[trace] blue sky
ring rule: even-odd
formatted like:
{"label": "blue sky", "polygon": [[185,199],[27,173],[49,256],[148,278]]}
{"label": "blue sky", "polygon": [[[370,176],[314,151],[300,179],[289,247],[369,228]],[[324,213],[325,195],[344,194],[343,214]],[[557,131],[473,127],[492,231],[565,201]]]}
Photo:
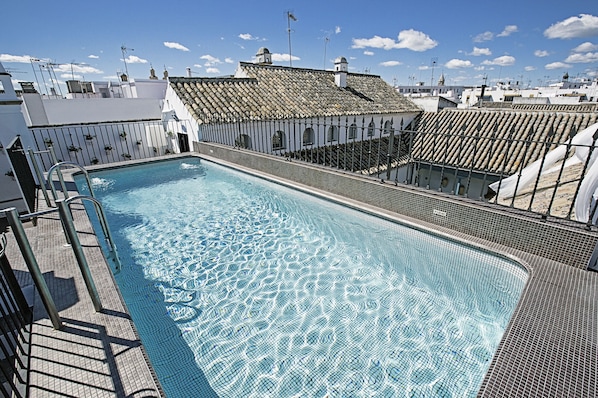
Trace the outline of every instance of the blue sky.
{"label": "blue sky", "polygon": [[[566,71],[572,79],[598,77],[598,4],[593,0],[571,0],[560,2],[543,0],[461,1],[380,1],[354,2],[333,0],[226,2],[188,1],[53,1],[13,0],[2,4],[3,21],[0,25],[0,61],[16,81],[32,81],[48,85],[55,76],[60,83],[72,78],[90,81],[113,80],[126,69],[121,47],[125,47],[126,68],[132,78],[148,78],[151,65],[161,79],[164,69],[172,76],[185,76],[188,67],[194,76],[216,77],[233,74],[239,61],[252,61],[259,47],[269,48],[276,65],[289,65],[289,37],[287,28],[290,21],[292,67],[331,69],[335,58],[343,56],[349,61],[349,71],[379,75],[390,84],[413,84],[420,81],[429,84],[443,74],[447,85],[478,85],[500,81],[520,82],[533,86],[559,81]],[[288,11],[296,17],[296,21],[288,19]]]}

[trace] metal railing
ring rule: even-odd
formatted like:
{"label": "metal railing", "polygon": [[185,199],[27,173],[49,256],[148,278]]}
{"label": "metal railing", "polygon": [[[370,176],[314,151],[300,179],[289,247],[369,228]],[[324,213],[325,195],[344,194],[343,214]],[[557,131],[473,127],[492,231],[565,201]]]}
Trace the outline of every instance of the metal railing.
{"label": "metal railing", "polygon": [[0,371],[2,378],[0,390],[5,397],[26,397],[29,378],[29,367],[31,340],[32,309],[21,289],[5,253],[7,243],[6,236],[3,232],[0,237]]}
{"label": "metal railing", "polygon": [[[216,121],[202,126],[203,140],[259,152],[282,156],[288,159],[320,164],[333,168],[371,176],[390,182],[412,185],[465,198],[492,203],[537,214],[543,219],[554,218],[579,221],[574,211],[582,183],[593,160],[592,154],[597,140],[575,142],[577,128],[574,124],[567,129],[544,122],[537,127],[529,123],[522,126],[519,132],[512,127],[507,131],[501,131],[499,125],[485,126],[479,122],[470,125],[462,124],[454,128],[451,122],[446,129],[414,123],[404,127],[402,119],[388,118],[337,118],[233,122],[228,121]],[[571,168],[564,160],[575,151],[590,153]],[[565,155],[559,162],[549,164],[545,161],[555,149],[562,149]],[[596,204],[592,204],[589,220],[582,220],[588,228],[595,223]],[[506,181],[515,186],[515,195],[506,195]],[[536,170],[528,170],[526,166],[535,165]]]}
{"label": "metal railing", "polygon": [[51,158],[47,156],[41,156],[42,169],[46,170],[53,164],[63,161],[70,161],[86,166],[111,163],[125,160],[150,158],[176,152],[180,149],[180,140],[187,140],[187,132],[192,130],[189,121],[181,120],[164,122],[157,120],[115,123],[96,123],[60,126],[32,127],[30,131],[37,149],[41,154],[52,146],[55,157]]}

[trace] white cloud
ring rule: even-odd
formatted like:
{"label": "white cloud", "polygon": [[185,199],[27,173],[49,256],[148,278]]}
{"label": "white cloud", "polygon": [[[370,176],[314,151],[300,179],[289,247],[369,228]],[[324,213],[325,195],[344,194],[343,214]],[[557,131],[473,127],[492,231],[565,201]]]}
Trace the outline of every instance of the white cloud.
{"label": "white cloud", "polygon": [[549,70],[558,69],[564,69],[571,68],[571,65],[561,62],[556,62],[552,63],[545,65],[545,69]]}
{"label": "white cloud", "polygon": [[223,63],[219,60],[219,59],[208,54],[200,56],[200,59],[202,59],[206,61],[204,64],[204,66],[208,67]]}
{"label": "white cloud", "polygon": [[434,41],[427,35],[422,32],[416,31],[412,29],[404,30],[399,33],[398,38],[397,48],[406,48],[411,50],[420,52],[428,50],[433,48],[437,46],[438,42]]}
{"label": "white cloud", "polygon": [[564,62],[575,63],[583,63],[598,62],[598,52],[589,52],[587,53],[583,53],[585,54],[579,53],[573,54],[566,58]]}
{"label": "white cloud", "polygon": [[492,32],[486,31],[486,32],[476,35],[473,40],[475,42],[480,42],[489,41],[493,39],[494,35]]}
{"label": "white cloud", "polygon": [[341,28],[340,26],[336,26],[335,29],[335,34],[337,34],[341,33]]}
{"label": "white cloud", "polygon": [[515,25],[507,25],[501,33],[496,36],[499,37],[505,37],[510,35],[518,31],[518,27]]}
{"label": "white cloud", "polygon": [[548,51],[544,50],[537,50],[533,52],[536,57],[544,57],[549,56],[550,53]]}
{"label": "white cloud", "polygon": [[536,67],[534,66],[525,66],[524,69],[526,72],[535,71],[536,69]]}
{"label": "white cloud", "polygon": [[187,51],[191,51],[188,48],[179,43],[173,42],[163,42],[164,46],[169,47],[167,48],[175,49],[187,52]]}
{"label": "white cloud", "polygon": [[375,53],[371,51],[366,50],[366,51],[363,52],[363,54],[369,56],[373,56]]}
{"label": "white cloud", "polygon": [[377,48],[381,48],[387,50],[404,48],[414,51],[422,52],[436,47],[438,43],[422,32],[421,32],[410,29],[401,31],[398,36],[398,42],[390,38],[384,38],[377,35],[369,39],[353,39],[353,43],[352,48],[364,48],[368,47]]}
{"label": "white cloud", "polygon": [[[243,40],[252,41],[263,41],[267,40],[259,37],[256,37],[248,33],[243,33],[245,34],[240,34],[237,36]],[[224,38],[221,38],[221,40],[224,40]]]}
{"label": "white cloud", "polygon": [[194,64],[193,67],[196,68],[201,68],[204,66],[199,64]]}
{"label": "white cloud", "polygon": [[83,79],[83,75],[66,73],[63,73],[59,76],[62,78],[66,80],[75,79]]}
{"label": "white cloud", "polygon": [[23,63],[29,63],[33,60],[36,60],[36,58],[27,55],[21,56],[6,54],[0,54],[0,62]]}
{"label": "white cloud", "polygon": [[451,59],[451,60],[447,62],[444,66],[449,69],[468,68],[473,66],[473,65],[469,60]]}
{"label": "white cloud", "polygon": [[133,55],[129,55],[126,59],[126,62],[132,64],[139,63],[144,64],[149,62],[146,60]]}
{"label": "white cloud", "polygon": [[[289,60],[289,54],[286,54],[272,53],[272,61],[283,62],[288,62]],[[293,61],[300,60],[300,58],[296,56],[292,56],[292,59]]]}
{"label": "white cloud", "polygon": [[544,31],[544,36],[551,39],[555,38],[566,39],[588,37],[590,37],[598,35],[598,17],[587,14],[581,14],[577,17],[570,17],[562,21],[556,23],[552,25]]}
{"label": "white cloud", "polygon": [[511,66],[515,63],[515,58],[512,56],[505,55],[505,56],[498,57],[492,60],[487,60],[481,63],[484,65]]}
{"label": "white cloud", "polygon": [[78,64],[72,63],[74,64],[61,64],[54,67],[55,71],[61,72],[69,74],[72,73],[76,73],[84,75],[95,74],[103,74],[104,72],[94,67],[88,65],[82,64]]}
{"label": "white cloud", "polygon": [[467,55],[478,56],[482,56],[480,55],[488,56],[492,55],[492,52],[487,48],[479,48],[474,46],[473,51]]}
{"label": "white cloud", "polygon": [[227,63],[231,64],[235,62],[234,61],[232,58],[228,57],[226,57],[224,62]]}
{"label": "white cloud", "polygon": [[402,63],[398,61],[385,61],[380,63],[380,66],[389,67],[402,65]]}
{"label": "white cloud", "polygon": [[218,68],[212,67],[210,67],[206,69],[206,73],[215,74],[221,73],[220,72],[220,70]]}
{"label": "white cloud", "polygon": [[572,52],[581,53],[596,51],[598,50],[598,45],[594,44],[590,42],[585,42],[571,50]]}
{"label": "white cloud", "polygon": [[365,47],[382,48],[388,50],[395,48],[396,44],[394,40],[389,38],[383,38],[377,35],[372,38],[368,39],[353,39],[353,43],[352,48],[367,48]]}
{"label": "white cloud", "polygon": [[100,57],[96,55],[90,54],[88,57],[88,58],[93,59],[99,59]]}

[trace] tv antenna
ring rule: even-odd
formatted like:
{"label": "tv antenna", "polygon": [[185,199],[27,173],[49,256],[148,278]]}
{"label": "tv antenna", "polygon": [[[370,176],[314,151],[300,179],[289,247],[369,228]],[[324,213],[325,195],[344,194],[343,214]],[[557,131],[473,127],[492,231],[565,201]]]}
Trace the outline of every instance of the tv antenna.
{"label": "tv antenna", "polygon": [[126,61],[126,56],[127,51],[134,51],[134,49],[125,47],[123,44],[121,47],[121,49],[123,60],[125,67],[125,73],[128,79],[129,76],[128,69]]}
{"label": "tv antenna", "polygon": [[290,21],[293,20],[293,21],[297,21],[297,19],[291,11],[286,11],[287,17],[287,30],[288,34],[289,50],[289,63],[292,68],[291,42],[291,34]]}
{"label": "tv antenna", "polygon": [[429,86],[434,86],[434,82],[433,84],[434,78],[434,69],[437,63],[438,59],[437,57],[433,57],[431,60],[432,75],[431,78],[431,85]]}
{"label": "tv antenna", "polygon": [[330,40],[330,37],[328,36],[327,35],[324,39],[324,61],[323,68],[325,71],[326,67],[326,55],[327,45]]}

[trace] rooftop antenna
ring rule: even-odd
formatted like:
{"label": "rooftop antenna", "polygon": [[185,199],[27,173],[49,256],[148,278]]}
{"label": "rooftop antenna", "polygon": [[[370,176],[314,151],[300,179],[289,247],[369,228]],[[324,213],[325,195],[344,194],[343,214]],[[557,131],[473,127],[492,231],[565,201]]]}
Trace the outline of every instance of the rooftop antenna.
{"label": "rooftop antenna", "polygon": [[[58,92],[59,92],[62,98],[62,94],[55,71],[53,67],[54,66],[60,66],[60,64],[52,63],[53,62],[48,62],[47,67],[48,65],[48,70],[52,84],[52,87],[55,95],[56,91],[55,83],[58,88]],[[53,73],[53,77],[52,79],[52,75]]]}
{"label": "rooftop antenna", "polygon": [[439,58],[435,57],[431,59],[432,74],[431,79],[431,85],[429,86],[434,86],[434,69],[437,63],[438,59]]}
{"label": "rooftop antenna", "polygon": [[290,22],[291,20],[296,21],[297,21],[297,19],[291,11],[287,11],[287,27],[289,46],[289,63],[292,68],[292,64],[291,45],[291,33]]}
{"label": "rooftop antenna", "polygon": [[134,49],[125,47],[123,44],[121,47],[121,49],[123,60],[125,67],[125,74],[127,75],[127,79],[129,76],[128,69],[125,55],[127,51],[134,51]]}
{"label": "rooftop antenna", "polygon": [[327,45],[330,40],[329,36],[326,36],[324,39],[325,43],[324,48],[324,61],[323,68],[325,71],[326,67],[326,55]]}
{"label": "rooftop antenna", "polygon": [[35,69],[33,65],[33,62],[39,62],[40,60],[36,58],[30,58],[30,61],[34,75],[38,88],[39,89],[41,94],[41,87],[39,84],[39,83]]}

